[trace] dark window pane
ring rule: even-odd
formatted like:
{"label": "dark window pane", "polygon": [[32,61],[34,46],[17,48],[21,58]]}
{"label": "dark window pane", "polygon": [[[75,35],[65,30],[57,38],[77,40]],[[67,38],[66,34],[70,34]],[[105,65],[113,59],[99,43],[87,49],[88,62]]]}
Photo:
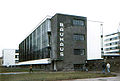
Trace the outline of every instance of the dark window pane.
{"label": "dark window pane", "polygon": [[73,20],[73,25],[76,26],[84,26],[85,24],[83,20]]}
{"label": "dark window pane", "polygon": [[15,55],[15,58],[17,58],[17,55]]}
{"label": "dark window pane", "polygon": [[74,34],[73,37],[74,40],[78,40],[82,41],[85,40],[85,35],[81,34]]}
{"label": "dark window pane", "polygon": [[19,53],[19,50],[15,50],[15,53]]}
{"label": "dark window pane", "polygon": [[20,61],[16,60],[15,59],[15,63],[18,63]]}
{"label": "dark window pane", "polygon": [[77,55],[85,55],[85,49],[74,49],[74,54]]}

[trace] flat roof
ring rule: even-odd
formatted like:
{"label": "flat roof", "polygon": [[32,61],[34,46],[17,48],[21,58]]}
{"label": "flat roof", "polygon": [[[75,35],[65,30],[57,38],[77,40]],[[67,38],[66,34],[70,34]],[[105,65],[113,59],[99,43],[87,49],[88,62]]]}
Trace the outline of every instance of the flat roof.
{"label": "flat roof", "polygon": [[65,14],[61,13],[57,13],[54,15],[60,15],[71,16],[78,17],[87,18],[87,17],[75,15]]}

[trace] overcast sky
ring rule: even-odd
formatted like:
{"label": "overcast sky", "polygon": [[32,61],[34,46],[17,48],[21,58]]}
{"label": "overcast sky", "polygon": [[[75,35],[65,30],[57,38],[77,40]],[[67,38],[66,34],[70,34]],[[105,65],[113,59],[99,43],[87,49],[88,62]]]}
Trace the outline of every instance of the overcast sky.
{"label": "overcast sky", "polygon": [[116,32],[120,22],[120,4],[119,0],[0,0],[0,54],[2,49],[14,49],[18,48],[19,43],[35,28],[42,19],[48,15],[52,16],[56,13],[60,13],[69,14],[73,15],[84,16],[88,18],[88,20],[100,21],[104,22],[103,28],[104,30],[104,34],[107,34]]}

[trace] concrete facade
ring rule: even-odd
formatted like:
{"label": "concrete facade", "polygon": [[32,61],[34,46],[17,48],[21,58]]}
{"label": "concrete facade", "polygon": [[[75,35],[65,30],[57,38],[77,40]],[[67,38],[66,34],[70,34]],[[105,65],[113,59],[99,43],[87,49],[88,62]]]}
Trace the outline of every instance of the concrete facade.
{"label": "concrete facade", "polygon": [[[74,16],[70,15],[58,14],[57,14],[51,18],[51,30],[54,30],[50,32],[52,33],[51,34],[52,40],[52,44],[51,46],[53,50],[52,49],[53,62],[56,64],[54,64],[57,69],[57,70],[66,69],[73,69],[82,68],[85,63],[85,62],[87,59],[87,21],[86,17]],[[74,40],[74,34],[80,34],[85,36],[85,37],[84,41],[77,40],[79,41]],[[84,22],[84,26],[77,26],[73,25],[73,20],[83,20]],[[85,54],[83,55],[75,55],[74,53],[74,49],[83,49],[85,50]],[[63,36],[59,34],[64,34]],[[60,44],[64,44],[62,45],[60,47]],[[64,49],[65,50],[60,50],[60,49]],[[62,53],[63,55],[60,54]],[[53,69],[55,70],[55,68]]]}

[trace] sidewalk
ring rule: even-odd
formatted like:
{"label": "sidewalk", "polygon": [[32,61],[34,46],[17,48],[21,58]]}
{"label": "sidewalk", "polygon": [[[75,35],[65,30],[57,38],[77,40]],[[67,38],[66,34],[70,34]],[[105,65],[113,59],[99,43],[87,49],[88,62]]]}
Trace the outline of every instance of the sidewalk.
{"label": "sidewalk", "polygon": [[71,80],[67,80],[70,81],[120,81],[120,77],[108,77],[106,78],[97,78],[85,79],[81,79]]}
{"label": "sidewalk", "polygon": [[120,73],[111,73],[117,75],[116,77],[107,77],[95,78],[85,79],[81,79],[69,80],[62,80],[65,81],[120,81]]}
{"label": "sidewalk", "polygon": [[4,75],[13,74],[21,74],[30,73],[28,72],[11,72],[7,73],[0,73],[0,75]]}

